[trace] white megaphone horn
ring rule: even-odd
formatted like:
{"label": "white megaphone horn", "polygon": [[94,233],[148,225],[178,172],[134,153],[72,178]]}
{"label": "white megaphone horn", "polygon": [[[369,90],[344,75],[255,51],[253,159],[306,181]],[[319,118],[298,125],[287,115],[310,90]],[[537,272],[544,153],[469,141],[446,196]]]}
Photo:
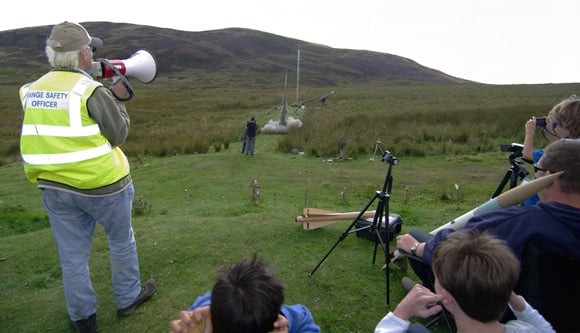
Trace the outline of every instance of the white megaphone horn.
{"label": "white megaphone horn", "polygon": [[139,50],[127,59],[121,60],[116,60],[100,59],[93,63],[91,74],[98,78],[111,78],[119,75],[119,73],[129,77],[134,78],[143,83],[150,83],[157,77],[157,62],[152,53],[146,50]]}

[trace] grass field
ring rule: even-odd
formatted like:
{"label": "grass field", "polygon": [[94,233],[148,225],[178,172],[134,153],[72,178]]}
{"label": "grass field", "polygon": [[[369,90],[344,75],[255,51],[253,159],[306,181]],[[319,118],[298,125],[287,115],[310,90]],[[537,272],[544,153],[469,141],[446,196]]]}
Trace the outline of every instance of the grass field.
{"label": "grass field", "polygon": [[[353,221],[346,220],[315,230],[305,230],[294,220],[306,206],[348,213],[360,211],[383,186],[389,165],[379,160],[369,161],[370,155],[343,161],[279,153],[277,149],[279,135],[258,135],[255,157],[240,155],[238,142],[226,149],[201,155],[181,155],[170,157],[141,157],[132,159],[132,173],[141,214],[133,219],[143,280],[153,276],[158,282],[158,293],[129,318],[117,319],[111,286],[107,243],[101,227],[97,227],[90,261],[93,284],[99,296],[98,320],[102,332],[168,332],[168,322],[212,286],[213,279],[219,268],[255,254],[269,262],[285,284],[287,304],[301,303],[309,307],[323,332],[370,332],[386,312],[385,272],[381,270],[383,256],[380,250],[376,264],[372,264],[374,243],[351,234],[339,241]],[[62,290],[60,269],[55,246],[40,200],[40,191],[26,181],[19,163],[13,162],[0,167],[0,228],[3,237],[0,243],[0,288],[2,295],[0,306],[0,332],[68,332],[67,316]],[[508,156],[499,152],[456,156],[398,157],[399,165],[392,165],[393,185],[389,201],[390,212],[402,215],[404,231],[414,228],[431,230],[488,200],[509,167]],[[413,273],[401,263],[389,265],[390,303],[394,307],[404,295],[399,278]],[[27,217],[33,231],[25,232],[14,230],[10,223],[11,211]],[[260,202],[251,202],[250,179],[257,179],[261,187]],[[337,241],[337,245],[313,276],[308,275]],[[398,152],[395,146],[390,152],[397,158]]]}

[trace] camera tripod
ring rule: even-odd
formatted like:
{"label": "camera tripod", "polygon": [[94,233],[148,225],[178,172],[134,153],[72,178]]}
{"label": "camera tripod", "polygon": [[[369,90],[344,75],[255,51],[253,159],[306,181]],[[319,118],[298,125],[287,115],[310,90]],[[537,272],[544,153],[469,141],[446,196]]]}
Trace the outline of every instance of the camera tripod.
{"label": "camera tripod", "polygon": [[375,143],[375,148],[372,157],[368,160],[370,161],[374,161],[375,159],[376,154],[379,152],[381,155],[385,153],[384,152],[381,146],[381,140],[379,139],[377,139]]}
{"label": "camera tripod", "polygon": [[522,182],[526,180],[526,177],[529,173],[522,165],[524,162],[516,158],[522,157],[522,151],[515,151],[510,154],[509,159],[511,165],[504,176],[494,193],[492,198],[499,196],[503,191],[508,182],[510,183],[509,188],[511,189],[517,186],[518,179]]}
{"label": "camera tripod", "polygon": [[[347,228],[310,273],[309,274],[310,278],[338,245],[342,241],[350,234],[369,229],[370,233],[374,233],[378,241],[375,244],[372,263],[375,264],[378,245],[380,244],[385,256],[386,294],[386,306],[390,309],[389,265],[390,261],[388,243],[390,239],[389,202],[392,185],[392,166],[398,164],[398,159],[388,151],[384,151],[381,160],[389,164],[387,174],[381,191],[377,191],[373,197]],[[370,225],[351,230],[372,204],[375,200],[379,200],[377,206],[373,220]],[[381,222],[385,219],[385,227],[386,235],[381,237]]]}

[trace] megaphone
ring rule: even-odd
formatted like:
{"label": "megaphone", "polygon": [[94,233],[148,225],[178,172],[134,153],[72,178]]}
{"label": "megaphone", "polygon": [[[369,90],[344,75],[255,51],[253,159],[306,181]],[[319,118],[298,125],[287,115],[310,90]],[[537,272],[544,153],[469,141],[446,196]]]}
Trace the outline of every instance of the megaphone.
{"label": "megaphone", "polygon": [[111,78],[117,76],[122,75],[134,78],[143,83],[150,83],[157,77],[157,62],[153,54],[146,50],[139,50],[127,59],[119,60],[97,59],[99,60],[93,63],[91,74],[95,77],[100,78]]}

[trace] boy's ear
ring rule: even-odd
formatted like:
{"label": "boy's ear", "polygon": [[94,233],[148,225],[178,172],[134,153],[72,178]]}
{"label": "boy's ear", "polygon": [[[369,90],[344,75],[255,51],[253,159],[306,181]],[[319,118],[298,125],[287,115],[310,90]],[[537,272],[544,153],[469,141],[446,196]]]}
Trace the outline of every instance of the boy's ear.
{"label": "boy's ear", "polygon": [[[550,188],[556,185],[557,185],[558,189],[560,186],[560,182],[559,177],[557,177],[551,182],[543,188]],[[551,175],[553,174],[549,171],[547,171],[546,173],[547,175]]]}
{"label": "boy's ear", "polygon": [[442,297],[443,295],[443,300],[440,302],[447,307],[448,305],[456,303],[454,298],[445,288],[441,287],[440,288],[438,291],[438,292]]}

